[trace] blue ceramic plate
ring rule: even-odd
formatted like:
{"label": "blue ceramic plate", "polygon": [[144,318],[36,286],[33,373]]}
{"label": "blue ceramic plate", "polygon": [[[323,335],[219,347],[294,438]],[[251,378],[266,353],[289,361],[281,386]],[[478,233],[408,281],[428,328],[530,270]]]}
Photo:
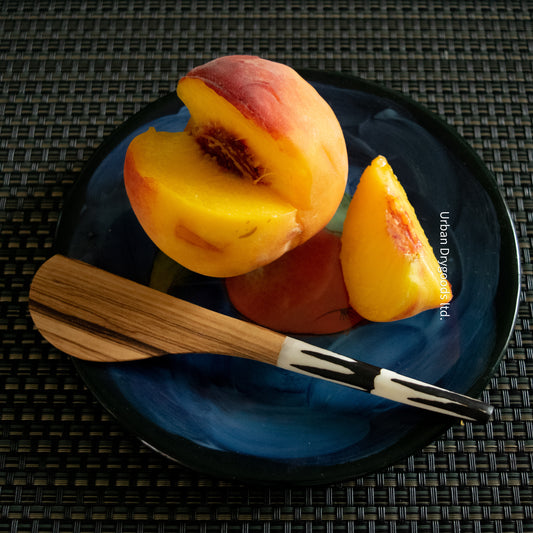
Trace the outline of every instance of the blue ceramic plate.
{"label": "blue ceramic plate", "polygon": [[[468,145],[449,126],[406,97],[350,76],[307,72],[302,73],[332,106],[343,128],[349,152],[350,169],[347,196],[351,195],[365,166],[379,153],[387,158],[407,192],[439,260],[445,268],[456,295],[451,305],[391,324],[367,324],[345,333],[303,339],[322,346],[464,394],[479,397],[504,352],[515,320],[519,291],[519,265],[517,244],[510,217],[491,174]],[[398,404],[354,390],[249,361],[208,354],[169,355],[148,361],[120,364],[98,364],[76,360],[77,369],[91,391],[110,413],[151,448],[189,467],[216,476],[255,482],[319,483],[336,481],[383,468],[421,449],[457,421]],[[57,251],[142,283],[170,286],[173,294],[218,311],[238,316],[229,303],[222,281],[198,275],[164,261],[135,219],[124,190],[122,168],[129,140],[150,126],[169,131],[183,130],[189,114],[173,93],[148,106],[115,131],[87,164],[66,203],[57,232]]]}

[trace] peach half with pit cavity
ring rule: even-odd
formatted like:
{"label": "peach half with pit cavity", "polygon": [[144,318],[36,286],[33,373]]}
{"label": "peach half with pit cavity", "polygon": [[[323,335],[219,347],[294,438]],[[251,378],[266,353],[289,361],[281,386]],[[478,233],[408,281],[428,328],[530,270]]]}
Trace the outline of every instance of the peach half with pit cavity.
{"label": "peach half with pit cavity", "polygon": [[288,66],[251,56],[225,56],[193,69],[178,82],[177,93],[192,115],[184,132],[173,133],[150,130],[137,136],[128,147],[124,169],[125,186],[132,208],[147,234],[164,253],[190,270],[206,275],[224,277],[240,275],[271,262],[319,232],[333,216],[343,196],[348,172],[348,162],[344,137],[338,121],[329,105],[309,83]]}

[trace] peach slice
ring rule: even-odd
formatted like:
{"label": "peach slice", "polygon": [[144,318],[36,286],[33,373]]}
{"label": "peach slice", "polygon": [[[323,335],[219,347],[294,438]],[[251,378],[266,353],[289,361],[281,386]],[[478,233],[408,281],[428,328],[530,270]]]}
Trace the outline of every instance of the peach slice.
{"label": "peach slice", "polygon": [[359,314],[370,321],[383,322],[403,319],[449,302],[453,296],[450,285],[440,268],[439,264],[404,190],[384,156],[377,156],[364,172],[349,206],[343,228],[341,258],[343,273],[351,304]]}
{"label": "peach slice", "polygon": [[339,258],[341,243],[339,236],[324,228],[304,244],[288,252],[274,262],[243,275],[226,279],[226,286],[230,300],[237,310],[247,318],[268,328],[287,333],[308,334],[326,334],[339,332],[350,328],[361,320],[355,311],[350,307]]}
{"label": "peach slice", "polygon": [[243,274],[270,262],[312,237],[330,221],[343,197],[348,171],[348,162],[343,133],[331,108],[312,86],[288,66],[251,56],[226,56],[195,68],[179,81],[177,93],[192,115],[185,132],[175,133],[149,131],[136,137],[127,150],[124,169],[126,189],[134,212],[148,235],[163,252],[187,268],[205,275],[225,277]]}

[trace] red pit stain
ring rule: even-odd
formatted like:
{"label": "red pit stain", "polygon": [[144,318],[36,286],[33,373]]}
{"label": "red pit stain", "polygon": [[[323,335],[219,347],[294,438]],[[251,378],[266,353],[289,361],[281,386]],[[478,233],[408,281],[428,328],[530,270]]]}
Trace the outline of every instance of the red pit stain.
{"label": "red pit stain", "polygon": [[387,231],[394,242],[398,250],[405,255],[415,255],[423,246],[414,229],[411,219],[405,210],[398,206],[397,200],[392,197],[387,197],[386,222]]}

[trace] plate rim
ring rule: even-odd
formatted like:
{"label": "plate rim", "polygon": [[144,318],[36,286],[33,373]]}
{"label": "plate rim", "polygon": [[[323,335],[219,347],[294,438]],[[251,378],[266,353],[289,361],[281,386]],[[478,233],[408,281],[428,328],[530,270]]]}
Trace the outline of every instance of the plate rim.
{"label": "plate rim", "polygon": [[[325,71],[310,69],[296,69],[307,81],[350,90],[357,90],[390,100],[413,115],[414,119],[442,143],[454,146],[453,154],[461,156],[461,161],[488,195],[495,211],[501,234],[500,267],[497,293],[495,298],[506,311],[505,317],[497,319],[496,341],[491,353],[490,363],[469,388],[466,394],[478,397],[490,381],[502,359],[513,332],[518,315],[521,287],[521,268],[519,244],[511,213],[494,176],[474,149],[454,128],[438,115],[406,94],[354,75],[333,71]],[[245,475],[241,472],[233,474],[224,468],[224,458],[242,454],[232,451],[207,450],[214,458],[205,469],[205,460],[198,464],[190,460],[186,462],[175,456],[166,448],[147,441],[136,425],[120,417],[101,391],[94,384],[86,369],[95,364],[72,358],[76,370],[94,397],[128,432],[134,435],[145,445],[165,457],[184,466],[208,475],[250,483],[263,484],[280,483],[293,485],[330,483],[371,473],[392,465],[421,450],[455,424],[452,419],[439,415],[434,419],[438,421],[430,428],[417,426],[417,446],[407,445],[402,442],[412,440],[412,433],[401,438],[394,447],[345,463],[318,467],[294,465],[291,469],[292,478],[273,476],[267,465],[274,463],[279,466],[282,462],[251,456],[265,465],[263,477]],[[173,90],[149,103],[112,130],[102,141],[83,166],[65,198],[57,223],[53,249],[57,253],[66,253],[69,232],[67,220],[80,211],[76,207],[84,197],[83,190],[88,184],[93,173],[104,158],[130,133],[150,120],[179,110],[184,106]],[[200,451],[207,448],[174,433],[171,439],[185,442],[188,448],[192,447]],[[514,304],[502,305],[502,298],[509,300],[509,290],[512,294]],[[502,270],[507,273],[502,287]],[[460,147],[460,153],[455,152],[455,147]]]}

